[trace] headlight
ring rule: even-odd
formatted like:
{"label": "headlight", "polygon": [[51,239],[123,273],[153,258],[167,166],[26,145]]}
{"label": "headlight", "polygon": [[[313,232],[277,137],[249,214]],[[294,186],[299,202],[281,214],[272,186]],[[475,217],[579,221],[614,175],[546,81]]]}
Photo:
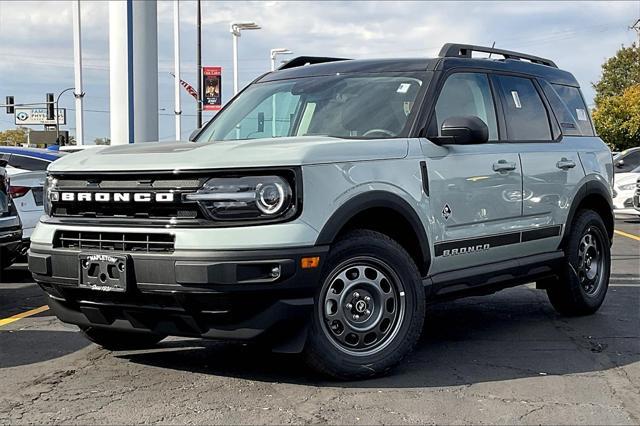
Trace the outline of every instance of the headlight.
{"label": "headlight", "polygon": [[57,180],[51,176],[47,176],[44,182],[43,193],[43,201],[45,214],[49,216],[51,215],[52,208],[51,197],[52,190],[55,186]]}
{"label": "headlight", "polygon": [[279,218],[289,218],[295,214],[297,206],[293,194],[292,185],[282,176],[269,175],[267,176],[254,176],[213,178],[207,181],[197,192],[183,195],[186,201],[195,201],[199,203],[213,220],[222,221],[245,220],[267,220]]}
{"label": "headlight", "polygon": [[619,187],[620,190],[625,191],[631,190],[635,189],[636,185],[636,183],[629,183],[631,184],[626,184]]}

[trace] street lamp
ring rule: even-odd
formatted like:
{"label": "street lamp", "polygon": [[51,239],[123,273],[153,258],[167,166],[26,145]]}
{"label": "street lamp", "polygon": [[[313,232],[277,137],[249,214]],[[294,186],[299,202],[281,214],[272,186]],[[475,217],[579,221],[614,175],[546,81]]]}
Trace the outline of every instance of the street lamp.
{"label": "street lamp", "polygon": [[271,71],[274,71],[276,66],[276,59],[278,54],[290,54],[294,53],[290,50],[285,48],[275,48],[270,50],[271,66]]}
{"label": "street lamp", "polygon": [[232,35],[233,43],[233,56],[234,78],[234,95],[238,94],[238,39],[241,35],[241,30],[257,30],[261,28],[260,26],[253,22],[232,22],[230,25],[230,31]]}
{"label": "street lamp", "polygon": [[[275,71],[277,55],[280,54],[292,54],[293,52],[286,48],[275,48],[270,50],[271,67],[271,71]],[[276,137],[276,120],[277,116],[276,111],[276,93],[272,97],[272,137]]]}

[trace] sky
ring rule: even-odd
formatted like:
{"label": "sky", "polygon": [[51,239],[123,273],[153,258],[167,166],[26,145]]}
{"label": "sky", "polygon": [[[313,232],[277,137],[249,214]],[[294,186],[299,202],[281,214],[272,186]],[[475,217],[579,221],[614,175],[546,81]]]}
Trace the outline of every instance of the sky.
{"label": "sky", "polygon": [[[599,80],[601,63],[621,47],[637,40],[637,33],[629,28],[640,16],[640,1],[572,2],[567,1],[527,2],[328,2],[282,2],[276,1],[247,2],[202,1],[202,66],[223,66],[223,103],[232,95],[232,43],[228,24],[233,21],[255,21],[262,30],[244,32],[239,42],[239,78],[241,88],[270,68],[269,49],[282,47],[291,49],[295,56],[333,56],[355,58],[434,57],[445,42],[470,43],[520,51],[552,59],[560,67],[573,73],[581,84],[588,104],[592,102],[593,94],[591,83]],[[14,95],[17,103],[44,102],[46,92],[58,92],[74,85],[73,62],[72,1],[0,1],[0,104],[7,95]],[[83,0],[81,4],[82,24],[83,83],[85,94],[85,143],[93,143],[95,138],[109,137],[109,2]],[[173,79],[169,74],[173,69],[173,1],[158,1],[159,136],[161,140],[175,140],[173,109]],[[182,78],[196,87],[196,1],[180,0],[181,59]],[[183,91],[182,98],[182,138],[186,139],[196,125],[196,102]],[[74,96],[69,92],[60,98],[60,106],[67,109],[67,128],[74,135]],[[14,127],[13,117],[5,112],[0,110],[0,130]],[[204,121],[212,117],[211,113],[204,112]]]}

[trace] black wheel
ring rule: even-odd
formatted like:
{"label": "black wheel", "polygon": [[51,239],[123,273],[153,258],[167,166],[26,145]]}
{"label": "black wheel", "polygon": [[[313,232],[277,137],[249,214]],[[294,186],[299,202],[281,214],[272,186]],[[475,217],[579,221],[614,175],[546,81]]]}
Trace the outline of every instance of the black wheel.
{"label": "black wheel", "polygon": [[423,326],[425,313],[425,296],[419,271],[410,255],[395,241],[381,233],[359,229],[349,234],[334,245],[329,254],[323,270],[321,285],[317,294],[311,329],[305,348],[305,353],[308,364],[323,374],[342,379],[357,379],[370,377],[386,373],[411,351],[419,337]]}
{"label": "black wheel", "polygon": [[154,347],[159,342],[167,336],[165,336],[149,333],[145,333],[118,331],[91,327],[81,328],[85,337],[89,340],[101,346],[106,349],[115,350],[141,349]]}
{"label": "black wheel", "polygon": [[565,249],[566,264],[558,274],[560,278],[550,283],[547,289],[548,296],[555,309],[561,314],[574,316],[592,314],[598,310],[605,298],[609,282],[611,262],[610,251],[610,241],[604,224],[600,216],[592,210],[582,210],[577,213],[572,227],[569,231],[569,235]]}

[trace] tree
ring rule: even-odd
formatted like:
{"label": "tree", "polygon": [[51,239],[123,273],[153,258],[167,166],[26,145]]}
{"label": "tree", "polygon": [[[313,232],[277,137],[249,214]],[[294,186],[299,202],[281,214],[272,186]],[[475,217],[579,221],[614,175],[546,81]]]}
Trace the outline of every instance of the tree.
{"label": "tree", "polygon": [[606,61],[602,66],[602,72],[601,79],[593,85],[596,92],[594,99],[596,105],[593,114],[594,123],[599,136],[614,149],[621,150],[640,145],[640,47],[634,43],[629,47],[622,46],[614,56]]}
{"label": "tree", "polygon": [[606,142],[611,144],[618,150],[622,150],[640,145],[640,83],[628,88],[619,96],[608,96],[600,100],[599,107],[593,112],[593,116],[599,136]]}
{"label": "tree", "polygon": [[0,132],[0,145],[4,145],[13,146],[22,144],[27,143],[28,137],[28,129],[24,127],[16,127],[18,128],[5,130]]}
{"label": "tree", "polygon": [[622,46],[615,55],[607,60],[602,66],[602,73],[601,78],[597,83],[593,84],[596,94],[594,99],[597,106],[604,98],[611,96],[620,96],[629,87],[636,84],[640,84],[640,47],[634,43],[629,47]]}

